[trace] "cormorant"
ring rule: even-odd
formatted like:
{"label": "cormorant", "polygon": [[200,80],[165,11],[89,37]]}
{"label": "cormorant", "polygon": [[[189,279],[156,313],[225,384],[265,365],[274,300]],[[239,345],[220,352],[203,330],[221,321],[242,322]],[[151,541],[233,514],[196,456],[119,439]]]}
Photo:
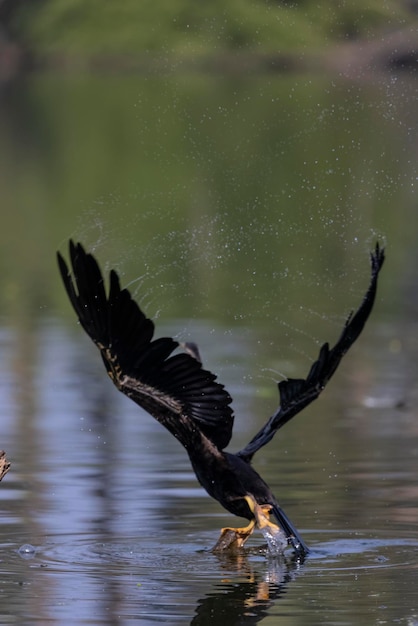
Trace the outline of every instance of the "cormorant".
{"label": "cormorant", "polygon": [[[202,367],[196,344],[183,345],[169,337],[154,339],[154,324],[143,313],[126,288],[122,289],[116,271],[110,270],[108,290],[96,259],[79,244],[69,241],[69,250],[72,272],[58,252],[59,267],[67,293],[82,326],[99,349],[108,374],[117,388],[148,412],[177,438],[186,450],[198,480],[208,493],[231,513],[249,520],[247,528],[223,529],[214,550],[241,547],[257,525],[260,529],[267,526],[284,540],[284,545],[292,545],[297,555],[301,557],[308,553],[308,548],[282,509],[268,486],[251,465],[252,456],[263,446],[268,443],[279,429],[304,408],[317,398],[337,368],[342,358],[360,334],[371,312],[375,298],[379,273],[384,261],[384,251],[377,243],[371,255],[371,277],[368,289],[358,310],[350,314],[334,347],[330,348],[328,343],[323,344],[305,379],[287,379],[279,382],[280,406],[261,429],[242,450],[234,454],[224,451],[231,438],[234,418],[229,394],[212,373]],[[278,526],[269,521],[270,512],[277,519]],[[172,354],[178,348],[186,348],[183,352]]]}

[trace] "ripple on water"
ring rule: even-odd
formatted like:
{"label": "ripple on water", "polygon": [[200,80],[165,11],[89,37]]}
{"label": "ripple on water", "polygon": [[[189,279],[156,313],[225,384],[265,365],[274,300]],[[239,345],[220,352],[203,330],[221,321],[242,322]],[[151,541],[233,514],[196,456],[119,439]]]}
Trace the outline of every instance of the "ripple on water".
{"label": "ripple on water", "polygon": [[[269,555],[261,540],[252,540],[248,548],[240,555],[215,555],[209,551],[215,539],[213,531],[185,532],[179,537],[178,531],[161,533],[149,531],[146,535],[123,537],[113,535],[98,542],[97,534],[56,536],[43,542],[33,541],[35,552],[21,544],[3,548],[10,553],[11,547],[15,558],[7,564],[19,574],[18,579],[24,581],[29,604],[32,597],[38,602],[41,593],[52,616],[60,614],[65,606],[72,607],[74,596],[79,600],[80,618],[89,614],[91,600],[103,604],[104,615],[108,610],[109,598],[114,598],[116,614],[136,615],[142,623],[190,623],[191,616],[206,612],[211,615],[214,606],[219,607],[220,623],[223,613],[233,606],[242,611],[251,604],[264,614],[267,610],[279,616],[293,605],[299,612],[303,606],[310,620],[314,609],[318,611],[318,621],[306,621],[302,623],[335,624],[335,612],[339,612],[342,622],[349,623],[353,596],[366,617],[379,596],[379,605],[391,606],[393,581],[400,587],[396,591],[399,602],[391,610],[406,613],[402,606],[412,606],[411,592],[415,597],[415,587],[399,596],[403,583],[411,578],[411,570],[418,567],[418,538],[404,537],[389,538],[380,534],[333,532],[304,533],[312,551],[303,564],[291,558],[291,552],[283,559]],[[324,614],[321,602],[325,595],[334,612],[328,616]],[[108,623],[104,619],[96,623]]]}
{"label": "ripple on water", "polygon": [[309,557],[310,569],[316,569],[338,571],[363,570],[389,568],[418,567],[416,558],[418,550],[418,539],[413,539],[409,537],[386,538],[380,538],[376,536],[369,537],[364,533],[356,532],[354,537],[344,537],[318,543],[313,545]]}
{"label": "ripple on water", "polygon": [[[170,534],[164,537],[158,534],[141,537],[122,538],[117,541],[108,541],[98,542],[96,537],[81,537],[77,539],[73,536],[67,541],[63,538],[57,543],[48,543],[35,549],[28,544],[17,549],[22,558],[36,558],[46,566],[57,569],[67,569],[72,565],[76,568],[94,568],[105,564],[108,569],[114,564],[119,568],[123,563],[129,566],[162,571],[178,570],[180,558],[182,570],[200,571],[202,576],[212,576],[216,571],[217,561],[209,550],[213,542],[213,534],[209,531],[198,535],[185,535],[181,543],[171,541]],[[363,569],[417,566],[418,540],[409,537],[383,538],[377,536],[369,537],[364,533],[356,532],[354,537],[338,537],[333,532],[333,539],[310,543],[311,551],[302,568],[309,570],[345,571]],[[245,557],[254,561],[268,561],[270,557],[265,545],[252,543],[244,552]],[[287,557],[291,558],[291,551],[286,551]],[[202,538],[207,545],[202,546]]]}

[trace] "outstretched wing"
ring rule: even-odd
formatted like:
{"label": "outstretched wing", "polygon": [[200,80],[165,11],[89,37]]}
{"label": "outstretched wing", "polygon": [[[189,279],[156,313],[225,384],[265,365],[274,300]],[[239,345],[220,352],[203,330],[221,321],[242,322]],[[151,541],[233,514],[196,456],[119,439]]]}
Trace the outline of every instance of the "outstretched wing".
{"label": "outstretched wing", "polygon": [[377,243],[374,251],[371,255],[371,278],[369,287],[359,308],[355,314],[351,313],[346,322],[340,337],[334,347],[330,350],[328,342],[321,346],[318,358],[313,364],[306,379],[289,379],[282,381],[278,384],[281,403],[277,411],[264,426],[238,455],[249,461],[260,448],[269,442],[277,431],[293,417],[318,397],[336,370],[342,358],[360,334],[372,310],[376,293],[378,277],[385,258],[384,251]]}
{"label": "outstretched wing", "polygon": [[70,242],[69,246],[72,274],[61,254],[57,255],[61,275],[68,295],[83,328],[99,348],[107,371],[117,388],[146,410],[161,423],[187,447],[197,429],[202,432],[221,450],[229,443],[232,434],[233,418],[230,396],[212,373],[202,368],[201,363],[193,356],[193,352],[172,354],[179,346],[178,342],[170,338],[153,339],[154,323],[143,314],[127,289],[121,289],[118,275],[113,269],[110,273],[110,286],[107,294],[103,277],[95,259],[90,253],[86,253],[82,245]]}

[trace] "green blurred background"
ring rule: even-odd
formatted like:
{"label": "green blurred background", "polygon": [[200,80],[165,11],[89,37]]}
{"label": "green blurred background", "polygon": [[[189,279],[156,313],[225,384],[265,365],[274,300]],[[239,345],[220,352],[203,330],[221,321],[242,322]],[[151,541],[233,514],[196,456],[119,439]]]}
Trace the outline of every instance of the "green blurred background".
{"label": "green blurred background", "polygon": [[150,1],[137,2],[131,0],[115,3],[107,3],[100,0],[6,0],[2,10],[13,32],[18,34],[36,54],[47,55],[56,54],[81,57],[92,54],[140,54],[148,57],[170,55],[186,58],[204,56],[235,51],[266,52],[273,53],[307,49],[320,49],[337,41],[370,37],[413,23],[416,17],[414,3],[400,0],[358,0],[335,2],[328,0],[235,0],[227,3],[217,0],[210,2],[194,2],[190,0]]}

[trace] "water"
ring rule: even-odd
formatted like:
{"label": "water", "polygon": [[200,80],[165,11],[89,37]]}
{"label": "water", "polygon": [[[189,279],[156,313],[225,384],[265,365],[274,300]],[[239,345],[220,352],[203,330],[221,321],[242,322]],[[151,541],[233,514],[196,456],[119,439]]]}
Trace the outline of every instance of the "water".
{"label": "water", "polygon": [[[146,414],[115,391],[105,375],[94,348],[81,335],[75,338],[56,321],[50,320],[47,327],[40,330],[35,361],[25,363],[26,372],[32,372],[34,388],[23,388],[18,367],[7,374],[6,364],[19,363],[16,341],[11,335],[3,342],[2,381],[9,377],[7,389],[2,383],[2,435],[13,466],[1,485],[1,623],[154,624],[256,623],[265,618],[267,623],[335,624],[414,623],[418,557],[415,494],[417,434],[413,409],[392,407],[390,397],[398,398],[394,376],[382,407],[371,406],[373,384],[363,394],[356,379],[359,366],[372,351],[376,382],[383,378],[386,369],[378,329],[372,327],[354,354],[348,355],[339,375],[308,415],[302,415],[256,457],[255,465],[272,486],[289,516],[297,525],[312,552],[304,563],[269,554],[260,531],[250,539],[242,556],[215,555],[210,552],[221,527],[236,522],[199,488],[180,445]],[[216,349],[203,343],[202,351],[213,364],[239,348],[225,341]],[[245,411],[237,417],[234,441],[246,440],[255,429]],[[233,370],[228,375],[239,406],[249,392],[248,384],[242,385],[243,399]]]}
{"label": "water", "polygon": [[[416,82],[390,75],[375,84],[305,76],[236,78],[214,77],[62,77],[50,75],[27,79],[2,105],[0,152],[2,198],[0,320],[0,443],[13,465],[0,485],[0,624],[207,624],[324,625],[417,624],[418,513],[416,484],[418,440],[416,413],[418,368],[417,321]],[[178,442],[111,386],[96,351],[77,324],[60,282],[54,257],[72,235],[94,249],[104,267],[116,267],[163,334],[198,342],[205,365],[218,374],[233,396],[236,416],[231,451],[242,448],[277,407],[277,381],[286,376],[305,376],[323,341],[335,341],[351,308],[358,305],[368,281],[368,254],[378,237],[387,247],[388,259],[383,270],[376,305],[368,326],[318,401],[289,423],[253,461],[312,550],[304,563],[268,554],[262,532],[256,532],[238,557],[210,553],[222,527],[239,523],[202,491]]]}

